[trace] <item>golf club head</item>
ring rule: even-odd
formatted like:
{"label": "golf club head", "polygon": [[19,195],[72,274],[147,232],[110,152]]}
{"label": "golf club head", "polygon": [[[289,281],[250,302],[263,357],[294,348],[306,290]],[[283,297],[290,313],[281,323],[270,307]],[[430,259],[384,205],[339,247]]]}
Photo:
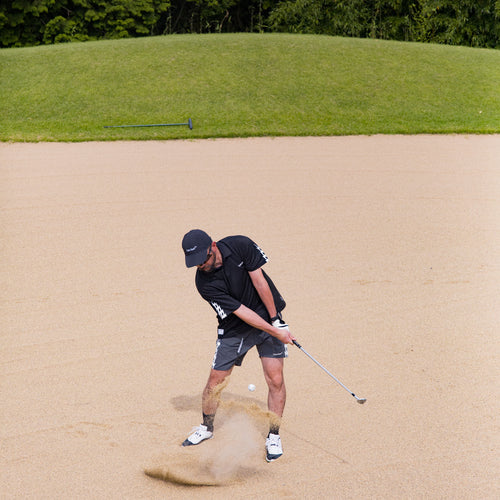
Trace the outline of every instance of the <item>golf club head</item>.
{"label": "golf club head", "polygon": [[363,404],[367,401],[366,400],[365,398],[356,398],[357,402],[357,403],[362,404]]}

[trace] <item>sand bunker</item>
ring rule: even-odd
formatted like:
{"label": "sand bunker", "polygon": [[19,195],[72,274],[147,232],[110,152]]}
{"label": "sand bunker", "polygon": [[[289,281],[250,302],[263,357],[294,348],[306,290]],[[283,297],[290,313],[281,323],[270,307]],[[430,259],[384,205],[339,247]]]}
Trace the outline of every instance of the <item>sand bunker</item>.
{"label": "sand bunker", "polygon": [[[337,498],[398,500],[402,498],[499,499],[499,386],[500,264],[500,136],[375,136],[71,144],[0,144],[0,366],[1,432],[0,480],[2,497],[13,499],[160,499]],[[202,227],[215,238],[244,233],[258,242],[269,257],[266,269],[288,302],[284,317],[299,342],[340,380],[369,401],[361,406],[294,346],[285,364],[287,404],[280,432],[285,454],[272,464],[265,463],[266,403],[267,393],[258,356],[251,351],[224,392],[213,439],[189,450],[180,445],[201,418],[201,397],[216,343],[216,319],[195,289],[192,269],[186,270],[180,242],[187,229]],[[143,470],[166,480],[152,480]],[[249,394],[248,383],[258,386]]]}

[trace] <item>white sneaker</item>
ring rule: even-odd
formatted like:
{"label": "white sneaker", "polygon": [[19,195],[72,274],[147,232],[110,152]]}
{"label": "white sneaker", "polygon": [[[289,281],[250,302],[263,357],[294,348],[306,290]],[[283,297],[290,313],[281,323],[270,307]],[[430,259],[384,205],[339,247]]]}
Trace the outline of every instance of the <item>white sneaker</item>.
{"label": "white sneaker", "polygon": [[184,446],[196,445],[207,439],[211,439],[213,437],[213,433],[207,430],[207,426],[201,425],[192,429],[194,431],[181,445]]}
{"label": "white sneaker", "polygon": [[266,440],[266,461],[269,462],[273,461],[280,457],[283,453],[283,451],[280,436],[276,434],[270,434]]}

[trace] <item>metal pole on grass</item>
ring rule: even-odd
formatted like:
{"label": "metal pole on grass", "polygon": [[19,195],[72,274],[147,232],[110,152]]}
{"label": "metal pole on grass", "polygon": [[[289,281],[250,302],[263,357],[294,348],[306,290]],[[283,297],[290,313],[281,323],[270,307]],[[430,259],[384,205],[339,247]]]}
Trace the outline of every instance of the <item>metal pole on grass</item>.
{"label": "metal pole on grass", "polygon": [[154,127],[175,126],[188,126],[192,131],[193,127],[192,120],[193,119],[189,118],[187,123],[172,123],[156,124],[152,124],[130,125],[118,125],[104,126],[104,128],[129,128],[136,127],[134,128],[141,127]]}

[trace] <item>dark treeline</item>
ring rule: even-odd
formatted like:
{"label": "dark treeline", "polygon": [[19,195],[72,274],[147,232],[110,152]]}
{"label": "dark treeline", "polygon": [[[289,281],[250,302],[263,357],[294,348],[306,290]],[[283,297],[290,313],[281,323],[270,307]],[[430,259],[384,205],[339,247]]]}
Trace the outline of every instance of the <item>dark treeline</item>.
{"label": "dark treeline", "polygon": [[14,47],[77,41],[123,38],[183,33],[272,32],[285,32],[429,42],[478,47],[498,48],[500,44],[500,0],[198,0],[7,0],[0,0],[0,47]]}

